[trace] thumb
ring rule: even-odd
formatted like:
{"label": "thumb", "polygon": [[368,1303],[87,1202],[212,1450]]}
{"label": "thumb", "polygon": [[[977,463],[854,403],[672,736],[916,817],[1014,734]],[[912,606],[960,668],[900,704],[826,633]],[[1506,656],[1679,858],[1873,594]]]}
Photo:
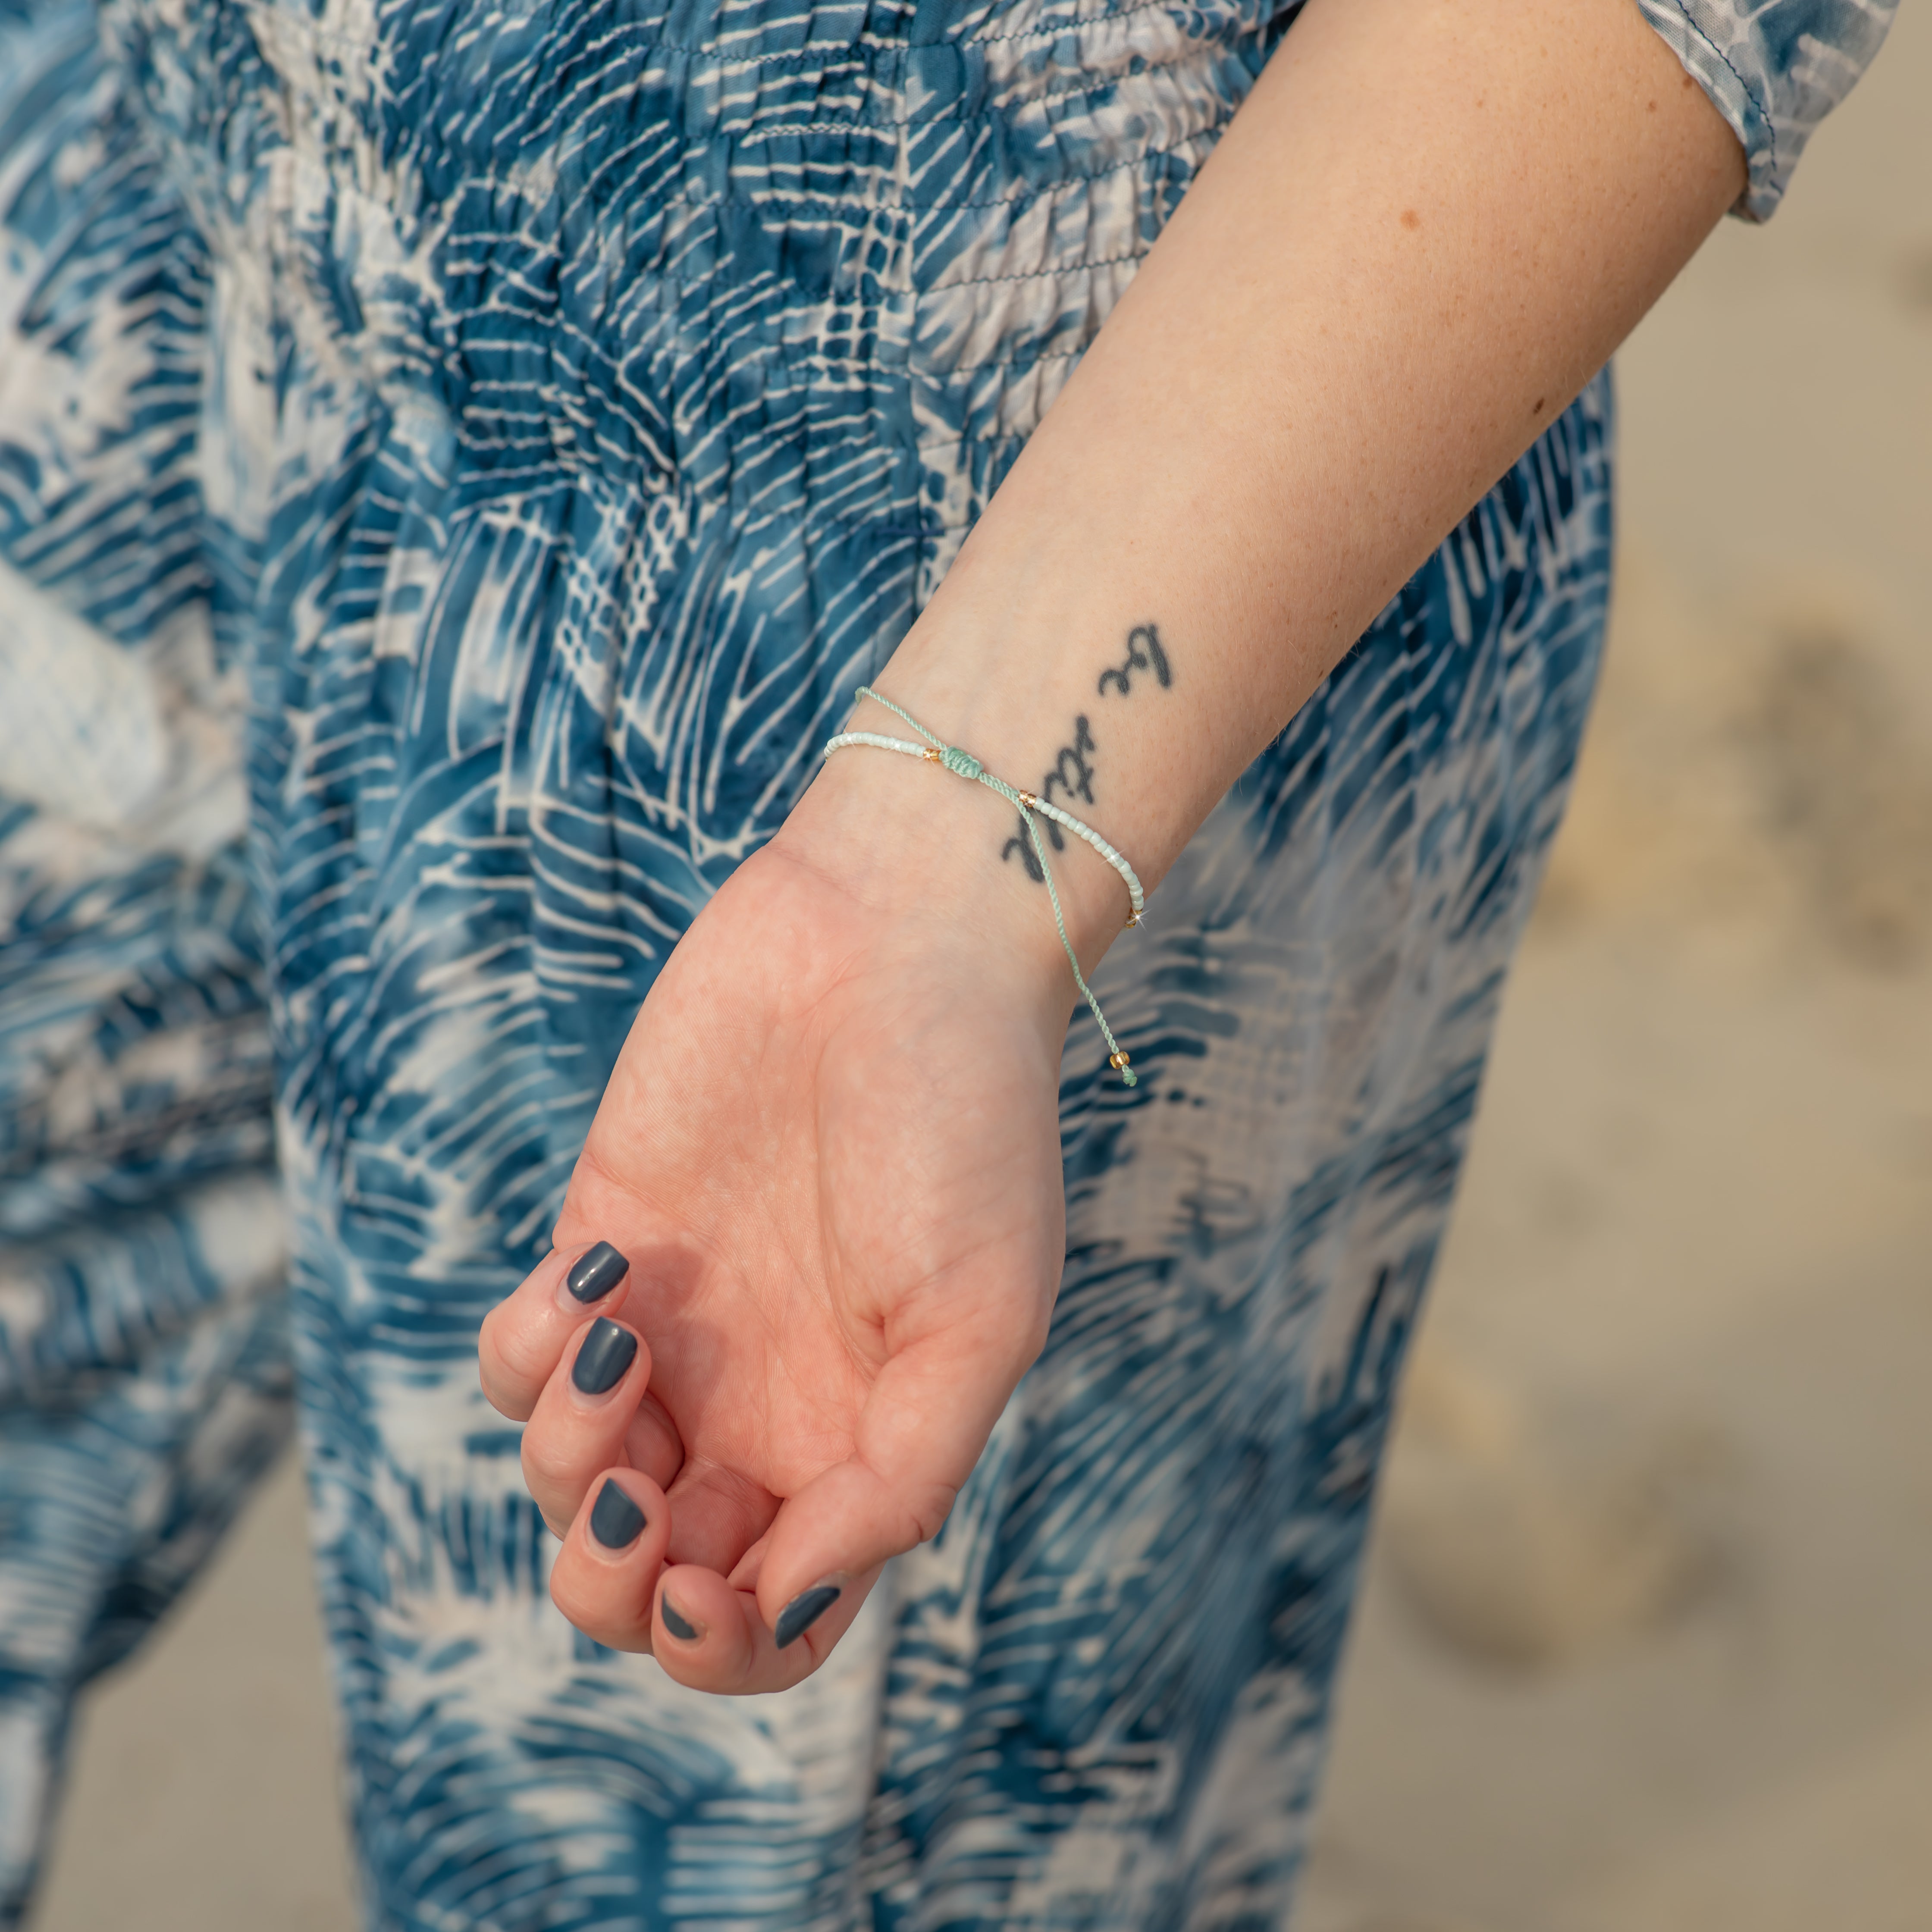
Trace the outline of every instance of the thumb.
{"label": "thumb", "polygon": [[875,1379],[857,1424],[851,1456],[823,1471],[784,1504],[770,1529],[755,1591],[760,1611],[782,1648],[795,1640],[868,1571],[937,1534],[1036,1348],[1018,1358],[1008,1341],[979,1342],[953,1329],[928,1336],[890,1358]]}

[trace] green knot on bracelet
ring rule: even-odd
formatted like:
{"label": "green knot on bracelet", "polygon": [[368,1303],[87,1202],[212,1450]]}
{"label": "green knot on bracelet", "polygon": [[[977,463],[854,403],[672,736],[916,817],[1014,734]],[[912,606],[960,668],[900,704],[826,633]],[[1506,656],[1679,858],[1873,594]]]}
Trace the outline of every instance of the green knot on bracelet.
{"label": "green knot on bracelet", "polygon": [[862,746],[890,751],[941,765],[954,775],[985,785],[1018,810],[1048,892],[1056,927],[1078,991],[1094,1015],[1108,1049],[1108,1063],[1130,1088],[1138,1082],[1126,1052],[1120,1048],[1082,971],[1068,934],[1045,842],[1036,820],[1044,817],[1080,837],[1112,866],[1127,887],[1130,909],[1126,924],[1131,928],[1144,923],[1144,893],[1134,869],[1124,856],[1098,832],[1070,813],[986,771],[981,762],[963,748],[945,744],[899,706],[868,687],[860,686],[855,698],[878,703],[902,719],[925,741],[920,744],[867,731],[848,731],[836,735],[824,746],[826,758],[841,748]]}

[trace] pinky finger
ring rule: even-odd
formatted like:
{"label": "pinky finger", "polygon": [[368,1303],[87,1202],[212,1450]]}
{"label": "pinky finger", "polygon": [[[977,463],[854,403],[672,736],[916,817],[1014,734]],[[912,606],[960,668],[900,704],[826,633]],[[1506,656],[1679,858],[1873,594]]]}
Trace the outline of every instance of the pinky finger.
{"label": "pinky finger", "polygon": [[559,1609],[578,1629],[610,1648],[626,1651],[651,1650],[654,1596],[670,1535],[671,1510],[657,1484],[633,1468],[613,1468],[592,1482],[551,1567],[550,1593]]}

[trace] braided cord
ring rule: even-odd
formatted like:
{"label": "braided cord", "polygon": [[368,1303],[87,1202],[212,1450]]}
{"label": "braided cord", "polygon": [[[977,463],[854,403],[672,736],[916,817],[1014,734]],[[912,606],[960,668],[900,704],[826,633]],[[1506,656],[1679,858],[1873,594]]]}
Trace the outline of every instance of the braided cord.
{"label": "braided cord", "polygon": [[1018,811],[1047,888],[1058,934],[1072,969],[1076,985],[1094,1016],[1109,1050],[1109,1062],[1129,1088],[1138,1084],[1126,1052],[1120,1048],[1083,973],[1070,938],[1038,818],[1043,816],[1081,837],[1117,872],[1127,888],[1131,908],[1127,926],[1137,926],[1144,920],[1144,895],[1140,881],[1126,857],[1090,826],[1062,808],[1015,788],[986,770],[976,759],[958,747],[946,746],[902,707],[869,687],[860,686],[855,698],[871,700],[891,711],[919,734],[922,744],[868,731],[849,731],[832,736],[824,748],[824,758],[848,747],[866,747],[920,758],[988,788]]}

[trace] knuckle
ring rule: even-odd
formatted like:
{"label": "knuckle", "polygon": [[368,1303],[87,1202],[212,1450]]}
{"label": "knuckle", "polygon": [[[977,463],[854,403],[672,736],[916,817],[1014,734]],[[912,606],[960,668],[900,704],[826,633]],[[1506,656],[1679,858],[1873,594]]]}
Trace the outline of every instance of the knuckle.
{"label": "knuckle", "polygon": [[535,1424],[525,1430],[520,1455],[526,1484],[533,1492],[574,1491],[584,1480],[584,1472],[570,1444]]}
{"label": "knuckle", "polygon": [[914,1532],[910,1543],[922,1544],[935,1537],[946,1520],[958,1492],[956,1486],[935,1484],[925,1486],[908,1502],[908,1521]]}
{"label": "knuckle", "polygon": [[598,1613],[601,1606],[592,1602],[575,1568],[560,1562],[554,1566],[550,1581],[550,1594],[554,1605],[572,1625],[592,1636],[597,1634],[592,1627],[603,1621]]}
{"label": "knuckle", "polygon": [[532,1406],[519,1400],[519,1391],[504,1378],[500,1366],[488,1353],[478,1352],[478,1380],[485,1399],[496,1412],[511,1420],[527,1420]]}
{"label": "knuckle", "polygon": [[569,1622],[581,1629],[587,1612],[572,1569],[561,1559],[553,1565],[549,1585],[552,1603]]}
{"label": "knuckle", "polygon": [[1012,1333],[1012,1347],[1006,1366],[1015,1384],[1037,1359],[1044,1349],[1050,1333],[1052,1312],[1051,1304],[1036,1306],[1029,1311],[1027,1319],[1016,1324]]}
{"label": "knuckle", "polygon": [[553,1567],[550,1586],[551,1598],[556,1608],[572,1625],[594,1641],[614,1649],[633,1651],[647,1647],[645,1636],[634,1621],[626,1616],[609,1599],[609,1581],[586,1575],[574,1564],[561,1560]]}
{"label": "knuckle", "polygon": [[494,1408],[512,1420],[528,1420],[545,1378],[541,1364],[534,1370],[526,1366],[502,1334],[484,1336],[478,1350],[478,1377],[486,1398]]}
{"label": "knuckle", "polygon": [[554,1364],[553,1358],[561,1352],[546,1345],[546,1337],[527,1331],[507,1316],[489,1341],[499,1380],[516,1384],[540,1384]]}

